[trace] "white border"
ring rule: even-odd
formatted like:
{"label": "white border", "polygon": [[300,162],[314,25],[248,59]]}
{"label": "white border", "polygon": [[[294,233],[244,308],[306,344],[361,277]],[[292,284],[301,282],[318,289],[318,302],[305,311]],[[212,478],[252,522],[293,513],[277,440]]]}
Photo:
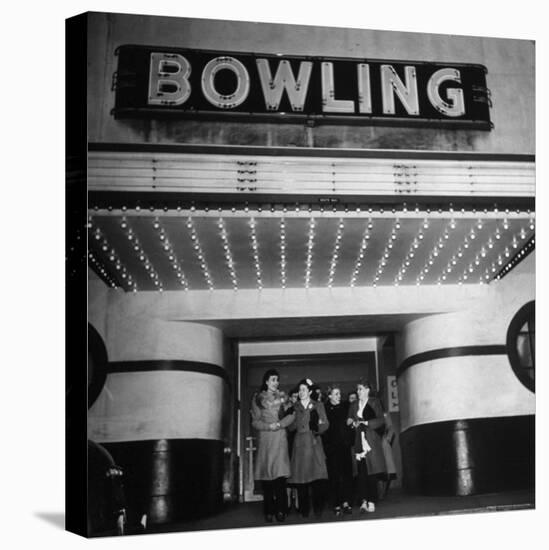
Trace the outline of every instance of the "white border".
{"label": "white border", "polygon": [[[64,190],[64,66],[64,18],[86,10],[229,19],[534,39],[537,43],[537,151],[538,213],[545,207],[545,185],[549,184],[542,152],[549,150],[546,137],[547,109],[540,99],[547,97],[547,43],[543,3],[532,0],[517,2],[480,2],[476,0],[461,0],[452,3],[402,0],[387,2],[359,2],[348,0],[321,3],[280,0],[270,3],[211,0],[207,2],[112,0],[107,2],[68,0],[54,3],[30,2],[10,3],[3,13],[2,50],[3,73],[2,100],[3,165],[10,171],[3,177],[2,248],[2,288],[8,300],[3,303],[4,330],[3,347],[9,351],[3,362],[2,428],[3,457],[9,460],[2,468],[2,540],[23,547],[79,548],[89,544],[120,548],[138,548],[160,543],[167,549],[199,545],[241,549],[250,543],[263,549],[309,545],[326,548],[339,544],[386,548],[498,548],[516,548],[542,537],[543,519],[547,517],[547,468],[538,469],[538,509],[533,512],[515,512],[418,519],[346,523],[344,527],[331,524],[264,529],[232,530],[109,539],[88,542],[64,531],[57,525],[64,508]],[[540,370],[538,374],[538,464],[547,464],[545,417],[548,408],[540,397],[548,377]],[[538,279],[541,283],[545,251],[537,238]],[[546,308],[546,294],[538,284],[538,321]],[[539,215],[538,232],[545,236],[545,218]],[[545,352],[538,350],[538,364],[545,365]]]}

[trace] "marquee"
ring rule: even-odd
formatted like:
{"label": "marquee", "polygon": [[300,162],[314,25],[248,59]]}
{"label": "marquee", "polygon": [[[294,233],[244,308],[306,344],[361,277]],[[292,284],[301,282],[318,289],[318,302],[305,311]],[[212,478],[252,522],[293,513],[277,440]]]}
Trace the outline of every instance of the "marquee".
{"label": "marquee", "polygon": [[483,65],[400,61],[229,53],[172,48],[125,45],[118,48],[118,69],[115,76],[116,99],[114,113],[116,117],[176,115],[191,117],[262,119],[273,121],[303,120],[328,123],[388,124],[457,125],[490,130],[490,94],[486,84],[486,69]]}

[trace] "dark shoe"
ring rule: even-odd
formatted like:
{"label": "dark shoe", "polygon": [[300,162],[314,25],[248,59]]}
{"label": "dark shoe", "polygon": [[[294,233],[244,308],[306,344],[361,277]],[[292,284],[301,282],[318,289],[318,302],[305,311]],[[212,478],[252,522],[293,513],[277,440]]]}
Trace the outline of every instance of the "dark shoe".
{"label": "dark shoe", "polygon": [[265,515],[265,521],[268,523],[273,523],[274,518],[273,515],[269,514]]}
{"label": "dark shoe", "polygon": [[278,512],[276,515],[276,518],[278,522],[284,522],[286,518],[286,514],[282,512]]}
{"label": "dark shoe", "polygon": [[308,518],[309,516],[309,511],[303,511],[302,510],[301,515],[303,518]]}

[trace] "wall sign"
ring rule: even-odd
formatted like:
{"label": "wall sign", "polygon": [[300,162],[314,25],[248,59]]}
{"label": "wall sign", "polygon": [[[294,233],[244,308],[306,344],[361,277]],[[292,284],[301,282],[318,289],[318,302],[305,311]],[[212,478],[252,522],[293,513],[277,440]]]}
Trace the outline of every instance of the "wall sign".
{"label": "wall sign", "polygon": [[481,65],[369,60],[363,59],[307,57],[231,53],[128,45],[117,48],[118,68],[114,80],[116,97],[114,113],[116,117],[166,114],[198,117],[241,118],[260,117],[283,121],[297,118],[320,122],[439,125],[443,123],[486,129],[491,129],[489,91],[486,86],[486,68]]}
{"label": "wall sign", "polygon": [[388,406],[388,412],[399,412],[399,400],[398,395],[397,376],[387,376]]}

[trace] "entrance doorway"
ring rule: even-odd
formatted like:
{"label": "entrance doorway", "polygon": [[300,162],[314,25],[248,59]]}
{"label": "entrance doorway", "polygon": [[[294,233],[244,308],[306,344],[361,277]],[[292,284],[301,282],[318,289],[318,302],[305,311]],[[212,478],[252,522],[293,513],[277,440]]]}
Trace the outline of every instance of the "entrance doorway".
{"label": "entrance doorway", "polygon": [[341,387],[343,398],[347,398],[348,393],[355,390],[357,380],[365,377],[379,388],[377,357],[376,350],[341,353],[313,353],[290,355],[242,356],[240,362],[240,394],[241,398],[240,459],[241,498],[245,501],[262,500],[260,484],[254,483],[253,472],[255,457],[257,450],[257,432],[252,428],[249,410],[254,393],[259,390],[264,372],[270,369],[276,369],[280,375],[280,389],[288,393],[302,378],[310,378],[324,393],[329,384],[336,383]]}

